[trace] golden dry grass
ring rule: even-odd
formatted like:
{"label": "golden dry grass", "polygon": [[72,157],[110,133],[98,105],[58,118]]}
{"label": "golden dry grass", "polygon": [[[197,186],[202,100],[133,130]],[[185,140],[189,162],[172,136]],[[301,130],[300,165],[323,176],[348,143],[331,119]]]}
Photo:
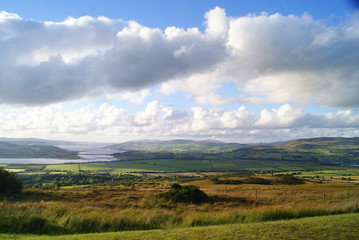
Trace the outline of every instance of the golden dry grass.
{"label": "golden dry grass", "polygon": [[[26,190],[24,199],[15,200],[19,202],[6,202],[0,204],[0,210],[4,217],[11,217],[15,214],[17,218],[31,216],[43,219],[70,232],[88,232],[92,229],[102,231],[186,227],[195,226],[228,224],[242,222],[253,222],[295,218],[351,212],[357,212],[359,208],[359,186],[354,183],[336,183],[330,182],[322,184],[310,183],[299,185],[262,185],[248,184],[232,185],[216,184],[208,179],[184,183],[181,185],[196,185],[210,196],[210,200],[202,204],[174,203],[166,202],[158,196],[168,190],[173,182],[144,180],[135,184],[135,188],[122,186],[114,186],[51,190]],[[92,227],[86,228],[90,223]],[[257,191],[257,199],[254,197]],[[269,176],[265,178],[273,178]]]}

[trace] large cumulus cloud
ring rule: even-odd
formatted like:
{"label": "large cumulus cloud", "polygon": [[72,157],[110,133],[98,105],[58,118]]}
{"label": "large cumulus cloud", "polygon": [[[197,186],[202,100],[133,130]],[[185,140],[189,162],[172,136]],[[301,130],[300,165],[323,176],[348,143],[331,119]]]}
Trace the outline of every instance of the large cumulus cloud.
{"label": "large cumulus cloud", "polygon": [[18,15],[5,12],[0,12],[0,64],[0,103],[38,105],[64,101],[103,93],[127,90],[136,90],[157,84],[179,76],[187,76],[195,72],[205,71],[225,57],[226,51],[221,26],[212,19],[212,15],[225,17],[224,10],[218,8],[207,14],[208,23],[204,34],[196,28],[186,30],[174,27],[167,28],[164,32],[159,29],[154,29],[143,26],[134,21],[126,22],[118,20],[111,20],[104,17],[95,18],[89,17],[84,17],[76,19],[70,18],[63,22],[40,22],[22,19]]}
{"label": "large cumulus cloud", "polygon": [[[133,21],[112,20],[104,17],[92,18],[93,17],[70,18],[62,22],[43,22],[23,19],[18,15],[0,11],[0,103],[27,105],[43,105],[107,93],[136,91],[160,84],[162,93],[170,94],[179,90],[192,93],[198,103],[215,105],[240,103],[278,103],[295,102],[301,104],[315,104],[334,107],[357,107],[359,103],[359,67],[359,14],[356,13],[343,22],[336,25],[326,25],[324,21],[313,19],[308,13],[301,16],[274,14],[249,15],[241,17],[227,17],[224,9],[216,7],[205,14],[205,29],[202,33],[196,28],[185,29],[170,27],[164,30],[149,28]],[[236,98],[226,99],[216,92],[221,88],[221,82],[230,82],[237,85],[240,93]]]}
{"label": "large cumulus cloud", "polygon": [[[258,104],[295,102],[301,104],[313,104],[334,107],[357,107],[359,103],[359,98],[357,93],[359,89],[359,70],[358,66],[359,58],[359,14],[357,11],[353,16],[349,16],[345,21],[335,26],[325,24],[325,21],[316,20],[306,13],[301,16],[275,14],[271,15],[264,13],[260,15],[250,15],[242,17],[227,19],[229,25],[226,44],[227,57],[213,68],[208,71],[191,75],[189,78],[173,80],[162,85],[161,91],[168,94],[176,90],[187,91],[193,94],[198,103],[204,103],[211,104],[211,98],[205,97],[210,95],[215,96],[219,82],[231,82],[237,84],[239,90],[242,94],[238,96],[237,102]],[[203,86],[198,90],[192,88],[194,84]],[[219,102],[227,103],[233,99],[223,99]]]}

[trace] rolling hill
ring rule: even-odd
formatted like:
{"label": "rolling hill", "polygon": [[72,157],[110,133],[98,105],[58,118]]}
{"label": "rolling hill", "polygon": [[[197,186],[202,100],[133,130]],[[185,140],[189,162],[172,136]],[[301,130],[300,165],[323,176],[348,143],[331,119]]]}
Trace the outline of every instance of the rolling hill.
{"label": "rolling hill", "polygon": [[4,142],[13,144],[24,145],[50,145],[54,146],[63,145],[73,145],[77,143],[73,142],[57,140],[52,140],[33,138],[12,138],[0,137],[0,142]]}
{"label": "rolling hill", "polygon": [[71,159],[78,159],[79,157],[75,151],[71,151],[63,149],[58,147],[47,145],[22,145],[4,142],[0,142],[0,158],[48,158]]}
{"label": "rolling hill", "polygon": [[287,143],[276,145],[257,145],[249,146],[234,150],[232,152],[225,154],[226,158],[235,158],[245,160],[257,160],[264,161],[262,160],[272,161],[315,162],[328,165],[355,165],[359,163],[359,138],[341,138],[338,137],[334,138],[317,138],[299,139],[287,142]]}
{"label": "rolling hill", "polygon": [[[116,158],[123,160],[169,159],[176,161],[187,159],[188,160],[206,160],[233,164],[240,167],[246,165],[257,166],[274,166],[280,164],[294,165],[299,164],[332,165],[339,166],[359,166],[359,138],[310,138],[308,139],[300,139],[287,142],[283,144],[271,145],[272,144],[248,145],[233,143],[228,143],[184,140],[162,141],[148,142],[150,141],[127,142],[109,146],[109,148],[130,152],[114,154]],[[161,164],[157,161],[156,164]]]}

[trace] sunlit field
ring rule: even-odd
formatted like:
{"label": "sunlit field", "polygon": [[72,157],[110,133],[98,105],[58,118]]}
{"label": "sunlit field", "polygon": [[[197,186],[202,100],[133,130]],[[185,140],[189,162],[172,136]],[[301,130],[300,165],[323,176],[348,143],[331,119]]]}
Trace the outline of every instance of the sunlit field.
{"label": "sunlit field", "polygon": [[[329,181],[322,183],[308,182],[304,184],[292,185],[230,184],[236,181],[245,179],[247,177],[234,177],[218,176],[217,180],[227,180],[229,184],[218,184],[210,178],[192,181],[185,180],[181,185],[196,185],[210,197],[202,204],[178,203],[163,200],[159,195],[167,191],[173,183],[178,182],[174,179],[147,179],[135,180],[131,186],[87,186],[81,188],[53,189],[26,189],[22,194],[15,197],[3,197],[0,206],[0,228],[3,233],[40,234],[60,235],[65,234],[107,232],[128,231],[158,229],[174,229],[191,227],[235,224],[242,223],[256,223],[281,220],[296,219],[307,217],[324,216],[353,213],[359,212],[359,190],[357,182],[333,182]],[[262,179],[273,180],[277,177],[267,176],[258,176]]]}

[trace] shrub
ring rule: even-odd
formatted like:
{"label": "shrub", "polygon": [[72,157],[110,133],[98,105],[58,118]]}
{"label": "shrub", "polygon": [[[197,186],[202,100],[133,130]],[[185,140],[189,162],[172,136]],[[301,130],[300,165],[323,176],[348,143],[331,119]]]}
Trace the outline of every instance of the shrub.
{"label": "shrub", "polygon": [[271,182],[270,180],[257,177],[247,177],[245,180],[246,183],[251,184],[259,184],[268,185],[272,184],[272,180]]}
{"label": "shrub", "polygon": [[304,184],[304,180],[299,178],[297,178],[291,175],[285,175],[281,176],[281,178],[275,181],[274,184],[283,185],[293,185]]}
{"label": "shrub", "polygon": [[178,184],[173,184],[170,190],[165,193],[161,194],[161,197],[168,201],[172,201],[176,203],[178,202],[195,203],[197,204],[206,201],[208,197],[204,192],[197,187],[192,185],[186,186],[182,186]]}

